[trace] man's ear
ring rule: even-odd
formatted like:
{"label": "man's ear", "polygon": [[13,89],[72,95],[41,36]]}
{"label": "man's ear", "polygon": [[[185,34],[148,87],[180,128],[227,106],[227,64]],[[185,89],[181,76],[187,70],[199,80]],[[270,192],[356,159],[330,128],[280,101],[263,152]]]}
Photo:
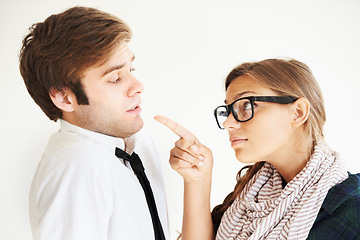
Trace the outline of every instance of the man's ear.
{"label": "man's ear", "polygon": [[49,95],[52,101],[56,107],[57,107],[61,110],[66,112],[70,112],[74,111],[74,104],[77,104],[76,98],[74,93],[69,89],[65,88],[60,91],[52,87],[50,90]]}
{"label": "man's ear", "polygon": [[296,127],[300,126],[306,122],[309,116],[310,110],[310,104],[308,100],[304,98],[300,98],[294,102],[293,105],[293,126]]}

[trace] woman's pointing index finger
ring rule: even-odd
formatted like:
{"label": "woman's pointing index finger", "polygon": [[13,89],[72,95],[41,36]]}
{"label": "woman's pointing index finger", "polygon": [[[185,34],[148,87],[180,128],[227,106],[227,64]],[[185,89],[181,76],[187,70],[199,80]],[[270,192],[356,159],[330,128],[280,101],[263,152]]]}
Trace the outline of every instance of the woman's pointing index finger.
{"label": "woman's pointing index finger", "polygon": [[193,134],[185,128],[176,122],[171,119],[167,118],[168,117],[158,115],[153,118],[167,127],[177,135],[181,138],[188,140],[194,141],[195,144],[199,143],[198,139],[196,138],[194,134]]}

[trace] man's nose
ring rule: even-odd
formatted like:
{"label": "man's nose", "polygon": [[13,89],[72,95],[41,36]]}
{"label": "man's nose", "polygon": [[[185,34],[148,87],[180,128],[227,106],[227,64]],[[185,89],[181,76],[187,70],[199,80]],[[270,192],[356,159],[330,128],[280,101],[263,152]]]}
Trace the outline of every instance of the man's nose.
{"label": "man's nose", "polygon": [[134,95],[135,94],[139,93],[139,94],[143,93],[144,89],[144,85],[135,77],[133,75],[132,79],[133,78],[131,82],[131,85],[128,91],[128,96],[130,97]]}

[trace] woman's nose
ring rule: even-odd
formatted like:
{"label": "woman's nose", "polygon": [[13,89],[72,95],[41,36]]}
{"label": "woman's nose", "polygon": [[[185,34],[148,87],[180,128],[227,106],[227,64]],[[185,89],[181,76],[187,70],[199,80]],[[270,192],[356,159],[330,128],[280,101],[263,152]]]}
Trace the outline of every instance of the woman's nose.
{"label": "woman's nose", "polygon": [[240,122],[237,121],[234,117],[232,113],[231,113],[223,123],[224,128],[228,130],[229,131],[233,129],[237,129],[240,128]]}

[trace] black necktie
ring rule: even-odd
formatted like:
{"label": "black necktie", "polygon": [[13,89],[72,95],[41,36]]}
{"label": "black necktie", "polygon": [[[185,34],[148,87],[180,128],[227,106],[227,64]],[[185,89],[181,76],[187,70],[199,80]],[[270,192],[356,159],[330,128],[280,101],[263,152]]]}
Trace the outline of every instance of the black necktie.
{"label": "black necktie", "polygon": [[130,155],[124,151],[118,148],[116,148],[115,155],[119,158],[129,161],[130,164],[140,183],[142,187],[145,194],[148,206],[151,216],[154,230],[155,238],[157,240],[165,240],[165,238],[161,224],[158,214],[155,201],[151,187],[149,182],[145,174],[145,170],[141,161],[138,155],[134,152]]}

